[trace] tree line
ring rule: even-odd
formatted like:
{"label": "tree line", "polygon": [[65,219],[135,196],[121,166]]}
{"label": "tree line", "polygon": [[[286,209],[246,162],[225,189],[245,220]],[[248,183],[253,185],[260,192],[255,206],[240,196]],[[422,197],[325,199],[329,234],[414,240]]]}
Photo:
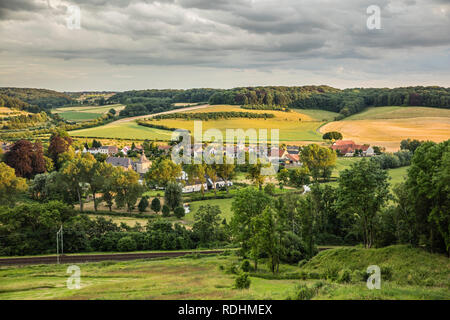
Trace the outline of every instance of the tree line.
{"label": "tree line", "polygon": [[236,118],[259,119],[263,118],[264,119],[268,119],[276,117],[274,114],[266,113],[254,113],[248,112],[230,111],[228,112],[209,112],[187,113],[175,113],[160,115],[151,118],[157,120],[172,119],[195,120],[203,120],[205,121],[210,120],[214,120]]}

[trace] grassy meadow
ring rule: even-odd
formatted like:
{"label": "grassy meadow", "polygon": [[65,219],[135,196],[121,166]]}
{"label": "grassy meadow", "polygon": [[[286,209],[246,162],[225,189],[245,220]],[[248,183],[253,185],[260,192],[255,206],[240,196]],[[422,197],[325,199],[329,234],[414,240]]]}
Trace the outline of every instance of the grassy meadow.
{"label": "grassy meadow", "polygon": [[168,141],[171,139],[172,134],[170,131],[151,128],[140,126],[135,121],[131,121],[127,122],[115,122],[101,126],[92,128],[70,131],[70,135],[76,137],[106,138],[117,139],[129,139],[131,140],[136,139],[140,140],[147,139],[151,140]]}
{"label": "grassy meadow", "polygon": [[63,107],[53,110],[53,113],[59,114],[63,119],[78,122],[93,120],[108,112],[111,109],[115,109],[117,113],[126,107],[120,104],[114,104],[116,105],[96,106],[79,106]]}
{"label": "grassy meadow", "polygon": [[[18,267],[0,267],[0,299],[187,299],[298,299],[298,286],[305,286],[311,299],[450,299],[450,263],[448,258],[442,255],[428,253],[422,250],[405,246],[393,246],[379,249],[365,249],[353,247],[332,249],[323,251],[302,266],[281,264],[279,274],[272,276],[263,260],[257,272],[250,272],[251,285],[249,289],[239,290],[233,288],[236,275],[231,271],[233,265],[239,268],[241,261],[233,254],[200,256],[194,255],[184,257],[161,260],[140,260],[121,262],[107,262],[78,264],[81,270],[81,289],[68,289],[65,284],[69,276],[66,272],[68,265],[45,265]],[[381,290],[369,290],[366,286],[364,274],[368,265],[379,265],[382,271]],[[345,282],[339,278],[344,269],[351,275]]]}

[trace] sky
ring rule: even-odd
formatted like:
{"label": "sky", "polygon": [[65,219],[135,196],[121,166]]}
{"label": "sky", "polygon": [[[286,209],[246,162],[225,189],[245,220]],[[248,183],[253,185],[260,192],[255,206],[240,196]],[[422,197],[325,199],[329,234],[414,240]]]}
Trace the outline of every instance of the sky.
{"label": "sky", "polygon": [[[339,88],[358,87],[395,87],[417,85],[434,85],[450,87],[450,0],[211,0],[0,0],[0,86],[44,88],[62,91],[121,91],[137,89],[188,88],[225,88],[266,85],[328,85]],[[372,11],[373,6],[379,9],[379,21],[376,10]]]}

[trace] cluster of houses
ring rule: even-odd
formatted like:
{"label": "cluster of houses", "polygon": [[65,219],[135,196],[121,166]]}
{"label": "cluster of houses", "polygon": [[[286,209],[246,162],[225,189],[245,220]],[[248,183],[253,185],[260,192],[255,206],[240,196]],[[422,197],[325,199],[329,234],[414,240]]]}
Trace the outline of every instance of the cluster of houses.
{"label": "cluster of houses", "polygon": [[[130,158],[126,157],[119,157],[115,156],[121,151],[123,154],[127,154],[132,148],[126,146],[120,150],[115,146],[103,146],[98,148],[83,149],[83,153],[99,154],[103,154],[107,156],[106,163],[110,164],[116,167],[122,167],[126,170],[134,170],[142,176],[148,171],[152,164],[150,160],[149,161],[143,152],[139,160],[135,161]],[[137,147],[132,150],[137,151],[142,150]]]}
{"label": "cluster of houses", "polygon": [[338,140],[330,147],[334,150],[340,155],[346,157],[352,157],[356,155],[359,155],[365,157],[370,157],[375,155],[374,149],[371,146],[367,145],[359,145],[354,142],[355,141],[349,140]]}
{"label": "cluster of houses", "polygon": [[200,180],[195,180],[190,182],[188,174],[183,170],[181,174],[177,181],[181,184],[183,193],[188,193],[199,192],[203,189],[205,191],[210,190],[214,190],[214,189],[218,190],[225,187],[229,187],[233,185],[233,181],[225,181],[219,177],[217,181],[213,182],[209,176],[205,174],[205,181],[203,184]]}

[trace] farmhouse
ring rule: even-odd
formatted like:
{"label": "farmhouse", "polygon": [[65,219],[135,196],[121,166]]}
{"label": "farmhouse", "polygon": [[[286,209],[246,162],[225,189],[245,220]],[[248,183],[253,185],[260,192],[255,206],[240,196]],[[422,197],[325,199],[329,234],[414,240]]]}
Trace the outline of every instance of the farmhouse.
{"label": "farmhouse", "polygon": [[338,154],[347,157],[352,157],[359,153],[362,156],[366,156],[370,157],[375,155],[374,149],[368,145],[359,145],[354,142],[355,141],[349,140],[337,140],[331,147],[331,149],[335,150]]}

